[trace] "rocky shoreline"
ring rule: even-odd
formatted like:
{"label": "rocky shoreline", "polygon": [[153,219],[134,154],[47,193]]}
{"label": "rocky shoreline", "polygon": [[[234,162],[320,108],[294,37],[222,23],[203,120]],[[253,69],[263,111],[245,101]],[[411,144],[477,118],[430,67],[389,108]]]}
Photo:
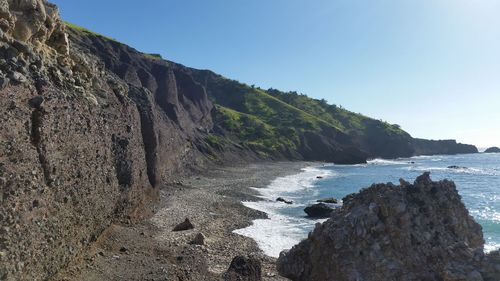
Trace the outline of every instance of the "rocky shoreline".
{"label": "rocky shoreline", "polygon": [[[288,280],[279,276],[275,268],[275,259],[264,255],[255,242],[250,238],[234,234],[233,230],[248,226],[253,219],[266,217],[264,213],[244,207],[240,202],[247,200],[258,200],[256,191],[248,187],[265,187],[277,177],[298,173],[300,169],[313,164],[308,162],[264,162],[234,167],[220,167],[195,175],[176,180],[175,184],[166,184],[162,187],[160,204],[152,218],[136,224],[116,224],[107,229],[89,249],[66,269],[51,279],[53,281],[70,281],[83,280],[87,281],[108,280],[223,280],[233,257],[241,255],[254,257],[262,263],[262,280]],[[195,229],[173,232],[173,228],[188,217]],[[191,241],[201,232],[205,238],[204,245],[197,245]]]}
{"label": "rocky shoreline", "polygon": [[277,262],[279,272],[293,280],[316,281],[332,280],[345,281],[364,280],[368,281],[397,280],[491,281],[500,280],[500,269],[498,261],[499,251],[484,254],[484,242],[482,228],[469,213],[453,182],[448,180],[432,181],[428,171],[415,179],[413,185],[400,178],[400,184],[374,184],[344,198],[342,207],[334,210],[327,221],[317,225],[307,238],[288,251],[282,252]]}

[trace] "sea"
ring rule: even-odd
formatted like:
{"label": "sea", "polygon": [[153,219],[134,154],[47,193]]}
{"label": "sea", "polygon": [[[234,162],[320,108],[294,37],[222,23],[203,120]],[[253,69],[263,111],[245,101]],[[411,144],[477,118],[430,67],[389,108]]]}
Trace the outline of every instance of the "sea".
{"label": "sea", "polygon": [[[315,224],[325,221],[306,218],[303,210],[306,206],[316,203],[316,200],[329,197],[334,197],[340,200],[346,195],[357,192],[362,188],[367,187],[374,183],[385,183],[390,182],[398,184],[400,178],[413,182],[416,177],[427,171],[431,172],[431,179],[436,180],[448,179],[454,181],[465,205],[478,223],[482,225],[486,252],[500,248],[500,153],[479,153],[477,154],[422,156],[392,160],[374,159],[365,164],[353,165],[319,164],[304,168],[300,173],[275,179],[265,188],[256,188],[260,194],[262,201],[250,202],[243,202],[244,206],[268,213],[268,219],[257,219],[248,227],[233,231],[238,234],[253,238],[268,256],[277,257],[282,250],[288,249],[307,237],[308,233],[314,228]],[[294,200],[293,205],[275,201],[279,196],[289,200]]]}

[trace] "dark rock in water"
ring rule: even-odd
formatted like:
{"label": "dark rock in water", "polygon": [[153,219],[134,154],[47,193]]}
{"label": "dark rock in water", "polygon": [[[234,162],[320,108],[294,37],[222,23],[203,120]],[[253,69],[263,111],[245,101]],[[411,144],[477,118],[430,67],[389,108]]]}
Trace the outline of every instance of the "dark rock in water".
{"label": "dark rock in water", "polygon": [[322,179],[324,177],[320,176],[315,177],[318,179]]}
{"label": "dark rock in water", "polygon": [[498,147],[491,147],[487,149],[483,152],[488,153],[500,153],[500,148]]}
{"label": "dark rock in water", "polygon": [[323,203],[319,203],[306,207],[304,211],[309,217],[316,218],[325,218],[330,217],[330,215],[334,209],[331,207]]}
{"label": "dark rock in water", "polygon": [[338,202],[339,201],[335,198],[334,197],[330,197],[330,198],[319,199],[315,202],[324,203],[337,204]]}
{"label": "dark rock in water", "polygon": [[179,224],[174,227],[173,231],[182,231],[189,230],[194,228],[194,226],[187,217],[185,220],[185,221]]}
{"label": "dark rock in water", "polygon": [[369,281],[392,280],[406,280],[410,281],[425,280],[433,281],[438,280],[456,281],[461,280],[498,280],[500,255],[498,257],[493,254],[485,255],[483,251],[484,241],[481,226],[472,218],[462,202],[453,182],[447,180],[433,182],[427,172],[417,178],[412,185],[402,181],[403,185],[396,186],[392,184],[375,184],[343,199],[343,206],[332,211],[331,218],[322,224],[318,224],[309,237],[288,251],[282,252],[277,262],[277,267],[280,274],[293,280],[332,280],[345,281],[360,280]]}
{"label": "dark rock in water", "polygon": [[281,202],[283,202],[287,204],[293,204],[293,201],[291,200],[287,200],[281,197],[278,197],[276,200],[276,201]]}
{"label": "dark rock in water", "polygon": [[224,279],[226,281],[258,281],[262,280],[261,277],[261,262],[257,259],[253,257],[243,256],[236,256],[232,261],[228,270],[225,274]]}
{"label": "dark rock in water", "polygon": [[452,165],[447,167],[449,169],[467,169],[467,167],[464,167],[455,165]]}

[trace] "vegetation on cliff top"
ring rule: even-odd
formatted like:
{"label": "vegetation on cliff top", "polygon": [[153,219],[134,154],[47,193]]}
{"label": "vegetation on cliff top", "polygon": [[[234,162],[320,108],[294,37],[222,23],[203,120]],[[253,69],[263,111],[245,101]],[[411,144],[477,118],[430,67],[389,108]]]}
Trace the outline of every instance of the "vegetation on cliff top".
{"label": "vegetation on cliff top", "polygon": [[208,93],[215,104],[215,118],[216,124],[228,132],[237,136],[244,144],[252,146],[267,153],[277,152],[296,149],[300,143],[300,136],[305,132],[312,132],[319,133],[325,128],[330,128],[354,137],[372,136],[374,132],[399,138],[410,138],[410,136],[397,125],[393,125],[382,121],[373,119],[360,114],[349,111],[339,106],[329,104],[324,100],[313,99],[305,95],[294,92],[284,92],[274,89],[265,90],[246,85],[234,80],[228,79],[216,74],[212,74],[205,80]]}
{"label": "vegetation on cliff top", "polygon": [[117,42],[118,42],[116,39],[109,37],[103,35],[90,30],[75,24],[71,23],[67,21],[63,21],[67,28],[68,28],[78,32],[82,32],[86,34],[95,36],[110,40],[110,41]]}
{"label": "vegetation on cliff top", "polygon": [[[222,148],[227,141],[248,147],[256,152],[265,156],[286,155],[290,156],[302,148],[306,148],[321,143],[331,147],[335,146],[334,150],[342,149],[348,146],[357,148],[366,152],[373,157],[387,157],[408,156],[413,153],[408,144],[411,136],[398,126],[346,110],[340,106],[328,104],[325,100],[314,99],[302,94],[294,92],[284,92],[274,89],[265,90],[257,87],[247,85],[211,72],[191,69],[190,73],[196,81],[204,86],[209,97],[215,106],[212,113],[215,126],[214,130],[206,140],[209,145],[218,149]],[[78,32],[106,39],[114,40],[67,22],[68,27]],[[141,53],[144,58],[175,65],[176,64],[165,60],[159,55]],[[390,150],[396,146],[402,148],[396,153],[391,154]],[[312,143],[304,146],[308,138]]]}

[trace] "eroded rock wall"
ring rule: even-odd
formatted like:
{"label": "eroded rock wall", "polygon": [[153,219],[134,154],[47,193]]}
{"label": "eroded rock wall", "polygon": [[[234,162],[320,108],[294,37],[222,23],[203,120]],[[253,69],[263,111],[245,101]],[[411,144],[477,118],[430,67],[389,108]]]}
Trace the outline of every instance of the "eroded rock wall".
{"label": "eroded rock wall", "polygon": [[[114,69],[110,64],[115,57],[126,60],[126,54],[119,51],[112,41],[106,57],[100,57],[98,50],[84,49],[98,47],[98,42],[81,46],[68,40],[67,30],[60,20],[56,7],[44,1],[21,1],[0,1],[0,75],[0,280],[44,280],[63,267],[91,242],[114,220],[128,221],[146,216],[157,198],[158,186],[171,176],[206,160],[193,144],[195,140],[203,138],[211,124],[210,112],[211,104],[202,88],[181,68],[147,61],[142,69],[120,64]],[[99,40],[94,36],[81,36],[80,40]]]}

